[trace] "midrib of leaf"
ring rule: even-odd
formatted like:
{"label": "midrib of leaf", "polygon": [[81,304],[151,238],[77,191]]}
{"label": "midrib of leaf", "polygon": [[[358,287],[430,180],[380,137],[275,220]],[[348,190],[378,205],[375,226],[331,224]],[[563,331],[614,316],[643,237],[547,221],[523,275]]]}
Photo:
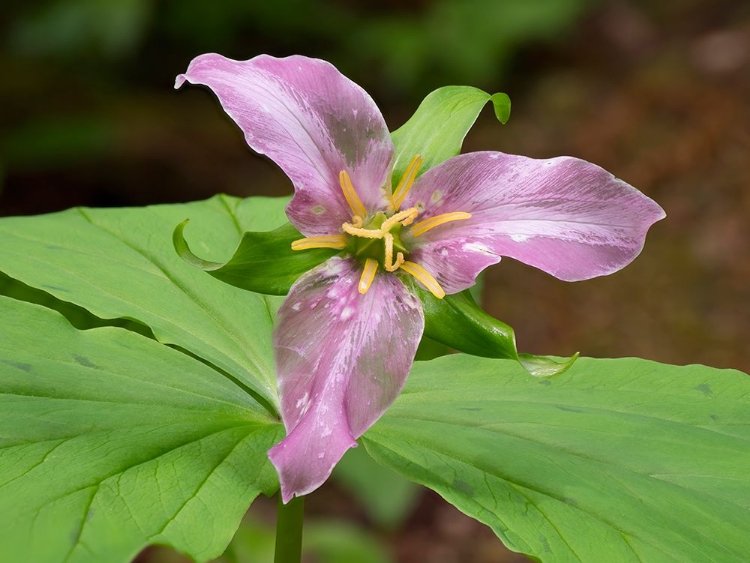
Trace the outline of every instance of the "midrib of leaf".
{"label": "midrib of leaf", "polygon": [[[239,351],[244,351],[242,344],[239,340],[228,327],[228,320],[223,316],[217,315],[215,310],[207,305],[200,297],[186,287],[170,274],[167,268],[163,265],[159,259],[135,246],[128,241],[119,238],[117,234],[102,226],[95,223],[88,216],[82,208],[76,208],[79,213],[91,224],[95,227],[105,232],[119,241],[135,252],[153,265],[181,292],[200,308],[205,315],[217,324],[236,346]],[[262,370],[256,356],[246,356],[251,362],[258,375],[262,375]],[[196,337],[196,333],[190,332],[192,336]]]}
{"label": "midrib of leaf", "polygon": [[232,220],[234,226],[236,230],[238,235],[241,236],[244,232],[239,222],[235,212],[236,206],[234,208],[230,206],[226,196],[224,194],[220,194],[218,198],[225,210]]}
{"label": "midrib of leaf", "polygon": [[[81,512],[81,520],[75,541],[66,555],[63,561],[68,562],[80,543],[86,524],[88,512],[96,497],[102,484],[109,479],[116,477],[121,477],[124,472],[139,466],[156,460],[170,453],[193,443],[198,443],[214,435],[234,428],[230,428],[209,434],[197,440],[192,440],[164,452],[144,462],[133,465],[100,480],[96,483],[82,489],[94,487],[94,491],[85,507]],[[196,486],[191,494],[187,496],[171,516],[157,532],[148,533],[140,527],[136,518],[132,517],[147,542],[152,542],[165,532],[166,528],[175,521],[191,500],[195,499],[216,470],[231,456],[242,443],[250,437],[251,433],[240,436],[237,441],[215,465],[207,472],[205,476]],[[80,491],[75,491],[69,494],[74,494]]]}
{"label": "midrib of leaf", "polygon": [[[114,233],[92,222],[80,208],[75,209],[94,227],[103,231],[131,249],[158,269],[174,286],[199,307],[207,317],[211,319],[232,342],[235,352],[239,351],[241,356],[248,359],[259,376],[263,372],[255,355],[248,355],[233,331],[228,328],[224,319],[216,316],[212,313],[213,309],[208,306],[170,276],[157,260],[120,238]],[[107,287],[94,284],[91,280],[81,275],[78,271],[69,269],[56,265],[55,267],[72,278],[79,280],[82,285],[93,287],[117,301],[142,309],[139,305],[123,299],[118,295],[110,291]],[[248,393],[267,410],[271,416],[277,417],[273,401],[266,396],[270,389],[265,376],[259,379],[265,382],[263,394],[243,384],[239,386],[244,392]],[[176,324],[169,319],[159,315],[158,311],[148,311],[158,317],[164,324],[186,333],[210,348],[216,348],[185,326]],[[33,261],[38,263],[40,268],[49,267],[46,263],[35,257],[18,254],[6,248],[6,251],[26,261]],[[205,363],[226,377],[226,373],[217,369],[212,362],[205,359]],[[14,237],[38,243],[35,239],[12,233]],[[264,300],[265,308],[269,316],[273,320],[266,300]],[[140,270],[151,277],[155,273],[145,270]],[[141,319],[136,319],[140,324],[151,327]],[[231,376],[229,379],[237,386],[239,382]],[[100,318],[84,308],[88,312],[96,319]],[[51,298],[64,302],[52,295]],[[175,349],[181,349],[178,345]]]}
{"label": "midrib of leaf", "polygon": [[[235,346],[235,351],[239,351],[241,356],[249,360],[255,372],[265,384],[265,392],[262,401],[258,401],[268,410],[267,404],[273,405],[274,392],[263,372],[257,356],[253,354],[248,354],[240,341],[228,325],[231,325],[224,316],[220,316],[197,295],[190,291],[169,274],[168,269],[163,266],[159,259],[134,246],[129,242],[118,237],[116,233],[94,222],[85,212],[82,208],[76,208],[83,218],[93,226],[105,232],[138,254],[155,267],[181,292],[190,300],[197,305],[199,309],[219,327]],[[178,326],[182,331],[186,332],[209,347],[214,348],[211,344],[204,341],[199,335],[189,331],[188,327]],[[158,317],[171,326],[176,326],[172,322],[162,316]],[[116,295],[104,290],[108,294],[119,299]],[[275,412],[271,409],[270,414],[275,417]],[[242,389],[247,392],[249,389]],[[257,396],[252,397],[257,400]],[[256,391],[254,393],[261,394]]]}

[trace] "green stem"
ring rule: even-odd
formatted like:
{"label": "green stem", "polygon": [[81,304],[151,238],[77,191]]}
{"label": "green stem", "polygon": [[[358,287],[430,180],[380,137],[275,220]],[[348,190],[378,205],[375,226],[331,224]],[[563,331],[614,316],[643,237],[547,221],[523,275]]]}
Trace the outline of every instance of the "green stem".
{"label": "green stem", "polygon": [[304,497],[295,497],[288,504],[283,504],[280,493],[279,496],[277,519],[275,555],[274,563],[300,563],[301,559],[302,543],[302,534],[304,510]]}

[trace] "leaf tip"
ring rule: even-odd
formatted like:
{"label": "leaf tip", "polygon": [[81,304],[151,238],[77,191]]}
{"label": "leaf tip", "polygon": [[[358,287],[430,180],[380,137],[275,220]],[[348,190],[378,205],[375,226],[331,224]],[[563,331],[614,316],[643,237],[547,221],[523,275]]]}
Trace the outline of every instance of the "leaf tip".
{"label": "leaf tip", "polygon": [[506,124],[509,120],[511,109],[511,100],[507,94],[500,92],[492,95],[489,99],[492,101],[495,114],[497,118],[502,124]]}
{"label": "leaf tip", "polygon": [[184,237],[183,233],[186,225],[190,222],[189,217],[176,226],[173,232],[172,237],[173,245],[176,252],[184,261],[193,266],[209,272],[221,267],[221,264],[214,262],[204,260],[200,258],[193,253]]}
{"label": "leaf tip", "polygon": [[578,351],[570,357],[561,360],[547,356],[537,356],[530,354],[518,354],[518,361],[531,376],[542,378],[547,378],[560,375],[569,369],[579,357],[580,353]]}

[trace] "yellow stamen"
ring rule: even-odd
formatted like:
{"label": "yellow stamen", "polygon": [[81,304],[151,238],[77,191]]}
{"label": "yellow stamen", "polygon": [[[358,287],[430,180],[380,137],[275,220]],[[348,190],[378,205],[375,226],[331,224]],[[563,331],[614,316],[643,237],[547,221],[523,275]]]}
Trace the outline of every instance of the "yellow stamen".
{"label": "yellow stamen", "polygon": [[436,279],[426,270],[420,265],[410,261],[404,261],[400,266],[402,270],[414,277],[432,293],[436,298],[441,299],[445,296],[445,292]]}
{"label": "yellow stamen", "polygon": [[418,210],[415,206],[406,210],[396,213],[381,224],[381,231],[386,232],[398,223],[400,223],[405,226],[411,224],[418,215]]}
{"label": "yellow stamen", "polygon": [[348,204],[354,215],[363,218],[365,217],[367,213],[365,208],[358,196],[348,173],[344,170],[342,170],[339,175],[339,182]]}
{"label": "yellow stamen", "polygon": [[398,210],[403,201],[410,190],[415,180],[418,171],[423,161],[421,155],[415,155],[409,164],[396,189],[391,196],[391,204],[394,210]]}
{"label": "yellow stamen", "polygon": [[359,294],[365,294],[369,289],[374,279],[378,267],[378,263],[375,259],[368,258],[365,262],[364,268],[359,283],[358,288]]}
{"label": "yellow stamen", "polygon": [[389,272],[395,272],[404,262],[404,257],[402,252],[397,253],[395,264],[393,260],[394,238],[392,234],[386,233],[384,236],[385,247],[384,268]]}
{"label": "yellow stamen", "polygon": [[346,247],[347,243],[345,235],[337,234],[335,235],[323,235],[304,238],[292,242],[291,245],[292,250],[304,250],[318,248],[324,248],[343,249]]}
{"label": "yellow stamen", "polygon": [[463,220],[471,218],[471,214],[464,212],[451,212],[438,215],[424,220],[417,223],[411,228],[409,232],[413,237],[417,237],[432,229],[441,225],[452,221]]}
{"label": "yellow stamen", "polygon": [[352,219],[351,225],[355,228],[359,228],[363,226],[363,218],[357,215],[354,215]]}

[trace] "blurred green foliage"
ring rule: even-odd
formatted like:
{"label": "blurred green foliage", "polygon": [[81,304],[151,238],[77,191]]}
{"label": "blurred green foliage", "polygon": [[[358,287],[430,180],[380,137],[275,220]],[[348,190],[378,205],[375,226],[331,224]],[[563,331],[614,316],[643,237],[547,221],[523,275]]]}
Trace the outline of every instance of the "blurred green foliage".
{"label": "blurred green foliage", "polygon": [[58,0],[27,8],[11,27],[8,39],[10,50],[22,55],[41,56],[67,56],[86,57],[91,54],[100,54],[106,57],[120,57],[133,53],[141,42],[146,31],[153,2],[149,0]]}
{"label": "blurred green foliage", "polygon": [[337,482],[345,487],[352,496],[359,500],[368,517],[381,528],[388,530],[397,529],[409,515],[415,507],[422,489],[414,483],[405,479],[394,471],[374,461],[361,444],[359,447],[349,450],[335,468],[332,475]]}
{"label": "blurred green foliage", "polygon": [[17,56],[90,59],[98,57],[109,59],[130,57],[144,62],[151,52],[165,49],[190,57],[204,51],[215,51],[242,59],[263,52],[274,54],[303,53],[327,58],[357,78],[368,77],[373,83],[386,82],[389,90],[416,96],[445,83],[463,83],[483,87],[499,78],[517,49],[530,43],[556,38],[597,0],[446,0],[407,2],[345,2],[334,0],[276,0],[272,2],[255,2],[244,0],[175,0],[160,2],[153,0],[52,0],[11,11],[6,47]]}
{"label": "blurred green foliage", "polygon": [[[390,563],[392,560],[376,537],[363,531],[352,525],[336,521],[316,521],[306,524],[303,536],[303,559],[330,563]],[[249,516],[241,525],[226,552],[216,563],[272,563],[274,558],[275,528]]]}
{"label": "blurred green foliage", "polygon": [[286,0],[259,2],[244,0],[106,0],[49,0],[31,3],[13,3],[4,9],[4,21],[0,23],[0,63],[9,79],[0,84],[0,169],[9,174],[32,163],[44,169],[95,159],[117,152],[118,147],[111,142],[116,128],[102,108],[137,91],[165,92],[173,76],[184,69],[189,60],[202,52],[213,51],[242,60],[264,52],[279,56],[295,53],[326,58],[384,102],[415,103],[437,86],[458,83],[495,89],[518,49],[530,43],[558,38],[595,0],[425,0],[401,3],[396,1]]}

